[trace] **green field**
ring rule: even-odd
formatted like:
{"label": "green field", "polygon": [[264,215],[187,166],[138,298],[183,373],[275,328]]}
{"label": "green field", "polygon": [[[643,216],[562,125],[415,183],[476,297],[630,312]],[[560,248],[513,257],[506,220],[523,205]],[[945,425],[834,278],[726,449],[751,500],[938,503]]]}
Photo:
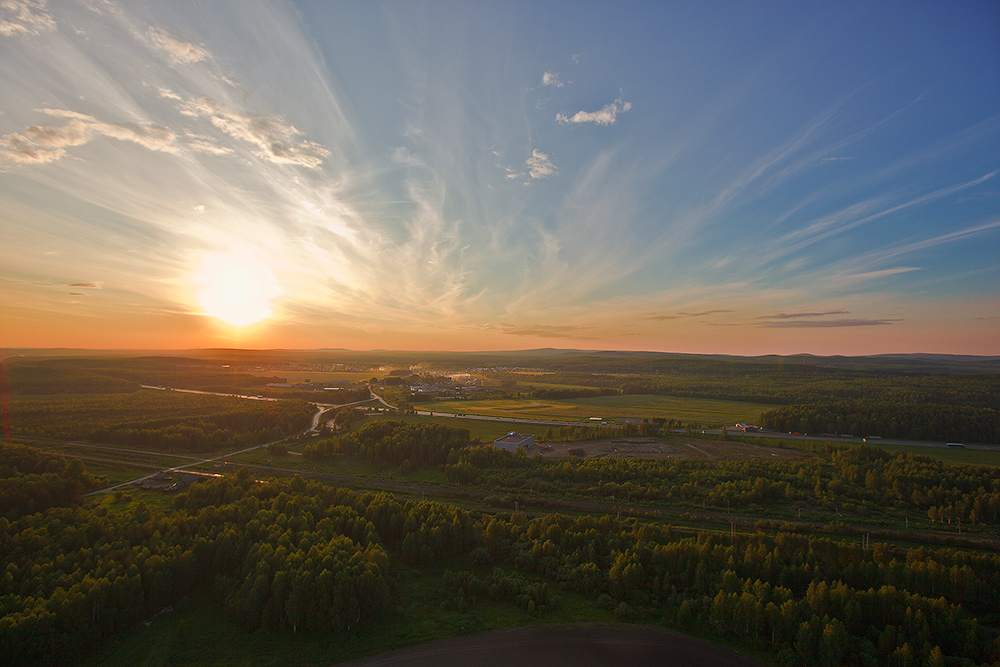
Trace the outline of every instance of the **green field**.
{"label": "green field", "polygon": [[687,398],[653,395],[614,395],[574,399],[502,399],[483,401],[446,401],[416,404],[417,409],[435,412],[463,413],[535,419],[586,421],[594,416],[607,420],[619,418],[665,418],[697,423],[704,426],[718,426],[742,422],[756,422],[761,412],[773,407],[765,404],[709,399]]}
{"label": "green field", "polygon": [[994,450],[981,450],[964,448],[932,447],[886,444],[878,446],[888,451],[896,453],[909,453],[931,457],[948,463],[984,465],[1000,467],[1000,451]]}

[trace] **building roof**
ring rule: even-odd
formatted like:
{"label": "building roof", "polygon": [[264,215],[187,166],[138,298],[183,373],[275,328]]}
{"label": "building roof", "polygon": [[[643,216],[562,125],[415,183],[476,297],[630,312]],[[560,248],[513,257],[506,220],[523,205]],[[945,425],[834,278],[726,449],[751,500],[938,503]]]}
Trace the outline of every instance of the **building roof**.
{"label": "building roof", "polygon": [[511,445],[518,446],[532,444],[534,441],[535,436],[530,434],[520,434],[512,432],[494,441],[494,445]]}

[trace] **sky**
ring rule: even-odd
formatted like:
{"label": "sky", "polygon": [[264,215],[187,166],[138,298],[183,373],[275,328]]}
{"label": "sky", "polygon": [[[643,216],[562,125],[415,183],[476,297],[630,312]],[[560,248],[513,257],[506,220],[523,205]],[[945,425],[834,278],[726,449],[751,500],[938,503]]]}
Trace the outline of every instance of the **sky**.
{"label": "sky", "polygon": [[907,352],[1000,355],[1000,6],[995,2],[511,2],[344,2],[1,0],[0,25],[0,346],[177,349],[201,347],[492,350],[548,347],[737,354],[870,354]]}

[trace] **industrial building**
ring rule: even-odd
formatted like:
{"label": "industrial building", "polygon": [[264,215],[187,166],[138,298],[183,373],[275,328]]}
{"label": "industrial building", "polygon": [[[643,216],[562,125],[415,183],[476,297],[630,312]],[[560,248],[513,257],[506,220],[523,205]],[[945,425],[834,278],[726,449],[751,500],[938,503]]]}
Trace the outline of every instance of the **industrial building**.
{"label": "industrial building", "polygon": [[505,449],[514,452],[518,450],[535,444],[535,436],[528,434],[519,434],[513,431],[493,442],[494,446],[499,449]]}

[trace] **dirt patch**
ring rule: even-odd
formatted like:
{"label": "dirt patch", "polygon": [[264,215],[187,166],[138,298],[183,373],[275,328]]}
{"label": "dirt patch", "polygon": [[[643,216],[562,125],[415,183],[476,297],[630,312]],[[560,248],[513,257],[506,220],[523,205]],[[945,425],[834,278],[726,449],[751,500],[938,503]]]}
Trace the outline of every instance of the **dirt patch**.
{"label": "dirt patch", "polygon": [[559,443],[546,443],[537,447],[538,452],[545,458],[563,458],[573,456],[569,450],[583,451],[583,458],[593,458],[602,457],[656,460],[673,459],[699,459],[703,460],[744,459],[804,460],[810,457],[808,453],[797,450],[766,447],[735,441],[716,441],[675,436],[664,440],[653,437],[635,437]]}
{"label": "dirt patch", "polygon": [[348,663],[352,667],[396,666],[419,667],[494,667],[498,665],[538,666],[569,665],[576,667],[653,667],[763,667],[762,663],[702,640],[677,633],[649,627],[604,624],[600,625],[558,625],[532,626],[506,631],[497,631],[466,637],[438,640]]}

